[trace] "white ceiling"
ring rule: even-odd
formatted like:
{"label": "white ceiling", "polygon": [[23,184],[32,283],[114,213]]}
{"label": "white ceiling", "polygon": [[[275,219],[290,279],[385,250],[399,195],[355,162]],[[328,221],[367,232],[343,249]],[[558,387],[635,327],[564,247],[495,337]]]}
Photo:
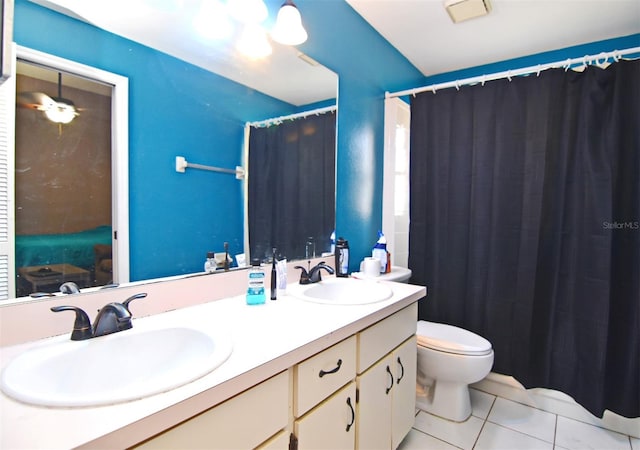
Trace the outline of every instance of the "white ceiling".
{"label": "white ceiling", "polygon": [[489,0],[492,9],[488,15],[455,24],[450,19],[443,5],[444,0],[345,0],[372,26],[426,76],[502,61],[514,58],[632,34],[640,32],[640,0]]}
{"label": "white ceiling", "polygon": [[284,46],[271,41],[273,52],[267,59],[251,60],[241,56],[232,45],[222,45],[197,33],[193,25],[194,20],[201,11],[202,2],[198,0],[31,0],[33,2],[92,24],[100,28],[163,52],[297,106],[335,98],[337,94],[337,75],[322,65],[312,65],[299,57],[300,52],[294,47]]}
{"label": "white ceiling", "polygon": [[[491,12],[486,16],[454,24],[449,17],[441,0],[345,0],[371,25],[426,76],[510,59],[640,32],[640,0],[491,0]],[[299,58],[297,49],[273,43],[274,51],[272,56],[260,62],[240,58],[235,50],[216,46],[193,32],[192,20],[198,13],[199,0],[31,0],[37,3],[76,17],[112,32],[169,54],[295,105],[301,105],[336,97],[337,75],[322,66],[313,67]],[[339,0],[312,0],[317,1],[343,1]]]}

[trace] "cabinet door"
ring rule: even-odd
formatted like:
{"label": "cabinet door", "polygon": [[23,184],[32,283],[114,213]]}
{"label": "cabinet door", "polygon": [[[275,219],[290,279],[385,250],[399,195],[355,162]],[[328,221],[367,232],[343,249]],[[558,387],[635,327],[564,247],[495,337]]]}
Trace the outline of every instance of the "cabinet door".
{"label": "cabinet door", "polygon": [[391,358],[391,362],[395,385],[393,389],[391,429],[392,439],[391,441],[393,450],[397,447],[414,425],[415,417],[417,344],[416,336],[413,336],[393,351]]}
{"label": "cabinet door", "polygon": [[353,449],[355,444],[355,382],[352,382],[330,397],[294,423],[294,432],[298,439],[298,449],[303,450],[309,449],[328,450]]}
{"label": "cabinet door", "polygon": [[358,393],[356,439],[356,447],[363,450],[384,449],[389,449],[391,444],[392,397],[395,386],[395,376],[392,371],[393,360],[392,355],[388,355],[370,368],[357,378]]}

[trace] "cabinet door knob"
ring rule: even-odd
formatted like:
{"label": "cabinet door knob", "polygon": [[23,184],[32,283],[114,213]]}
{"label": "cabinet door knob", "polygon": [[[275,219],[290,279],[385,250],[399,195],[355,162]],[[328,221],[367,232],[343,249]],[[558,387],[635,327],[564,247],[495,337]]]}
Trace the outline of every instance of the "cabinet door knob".
{"label": "cabinet door knob", "polygon": [[396,384],[400,384],[399,383],[404,377],[404,367],[401,361],[400,357],[398,357],[397,360],[398,365],[400,366],[401,372],[400,376],[399,377],[396,382]]}
{"label": "cabinet door knob", "polygon": [[386,370],[388,374],[390,377],[390,385],[386,388],[386,392],[384,392],[388,395],[394,384],[394,378],[389,366],[387,364],[386,369]]}
{"label": "cabinet door knob", "polygon": [[336,373],[340,368],[342,364],[342,360],[340,359],[339,359],[335,368],[331,370],[327,371],[321,370],[320,369],[319,376],[321,379],[324,375]]}
{"label": "cabinet door knob", "polygon": [[346,427],[346,432],[349,432],[350,429],[353,425],[355,421],[355,412],[351,402],[350,396],[349,398],[348,396],[346,402],[349,407],[351,415],[351,421]]}

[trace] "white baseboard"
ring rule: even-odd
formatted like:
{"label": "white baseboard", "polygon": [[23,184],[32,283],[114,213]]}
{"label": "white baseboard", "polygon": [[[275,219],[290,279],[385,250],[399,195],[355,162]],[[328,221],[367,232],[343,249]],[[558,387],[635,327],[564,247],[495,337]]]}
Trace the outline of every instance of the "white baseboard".
{"label": "white baseboard", "polygon": [[640,418],[627,418],[606,410],[602,419],[594,416],[576,402],[568,395],[561,392],[547,389],[526,389],[512,377],[491,372],[486,378],[470,386],[487,393],[566,417],[637,438],[640,438]]}

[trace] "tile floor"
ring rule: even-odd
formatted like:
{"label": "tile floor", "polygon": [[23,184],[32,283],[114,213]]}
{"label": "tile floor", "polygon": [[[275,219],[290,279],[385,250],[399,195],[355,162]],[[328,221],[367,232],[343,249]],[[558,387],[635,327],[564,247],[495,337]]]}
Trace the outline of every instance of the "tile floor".
{"label": "tile floor", "polygon": [[472,415],[467,421],[460,423],[451,422],[429,414],[423,411],[418,411],[413,429],[400,445],[399,450],[416,450],[420,449],[451,450],[459,449],[496,450],[555,449],[586,450],[640,450],[640,439],[621,434],[488,394],[471,388]]}

